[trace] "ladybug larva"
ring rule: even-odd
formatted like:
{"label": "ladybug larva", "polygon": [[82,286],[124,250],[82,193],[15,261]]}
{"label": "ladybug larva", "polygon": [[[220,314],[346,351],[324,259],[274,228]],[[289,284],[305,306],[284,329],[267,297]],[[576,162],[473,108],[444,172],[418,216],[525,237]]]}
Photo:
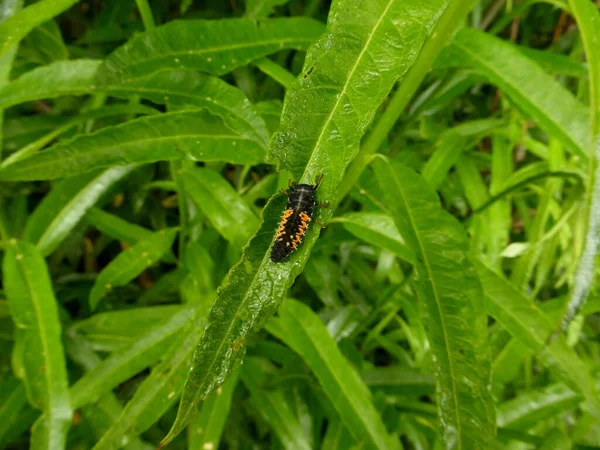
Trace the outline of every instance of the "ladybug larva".
{"label": "ladybug larva", "polygon": [[288,202],[276,233],[275,238],[270,257],[273,262],[278,262],[283,260],[297,249],[307,231],[309,224],[312,220],[313,210],[313,206],[328,206],[316,204],[315,192],[321,182],[323,174],[317,180],[315,185],[305,184],[296,184],[285,192],[288,196]]}

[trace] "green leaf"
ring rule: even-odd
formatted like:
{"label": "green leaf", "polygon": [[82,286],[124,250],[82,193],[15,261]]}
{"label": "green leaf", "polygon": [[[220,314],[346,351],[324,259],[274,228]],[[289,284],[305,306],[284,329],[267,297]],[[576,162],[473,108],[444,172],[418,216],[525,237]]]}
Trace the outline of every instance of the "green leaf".
{"label": "green leaf", "polygon": [[130,165],[108,169],[101,172],[67,179],[57,184],[53,188],[31,215],[27,222],[24,233],[24,239],[36,244],[43,257],[51,254],[77,225],[89,209],[116,183],[121,180],[134,170],[136,166]]}
{"label": "green leaf", "polygon": [[552,323],[536,305],[522,294],[515,286],[480,262],[476,262],[475,266],[484,289],[488,313],[502,324],[505,329],[524,344],[536,355],[566,384],[583,395],[586,400],[584,407],[600,421],[600,397],[588,367],[566,343],[563,337],[560,337],[550,345],[546,345],[546,341],[554,329]]}
{"label": "green leaf", "polygon": [[23,352],[19,357],[22,371],[17,374],[24,382],[30,403],[43,411],[43,415],[33,426],[31,448],[36,449],[62,449],[66,447],[66,435],[71,421],[72,411],[69,399],[66,363],[61,338],[61,328],[56,301],[47,267],[44,260],[37,249],[30,243],[15,240],[7,247],[3,263],[3,282],[13,319],[19,331],[17,338],[20,342],[16,351]]}
{"label": "green leaf", "polygon": [[389,435],[376,408],[372,402],[370,392],[356,371],[346,360],[320,319],[310,308],[299,302],[289,299],[284,302],[279,310],[279,316],[267,324],[268,331],[298,353],[316,376],[322,388],[329,398],[343,422],[358,441],[363,443],[365,448],[392,449],[399,447]]}
{"label": "green leaf", "polygon": [[258,219],[254,213],[232,186],[217,173],[209,169],[196,167],[183,170],[182,177],[186,191],[199,208],[217,230],[234,245],[241,248],[255,232],[259,225]]}
{"label": "green leaf", "polygon": [[100,65],[101,60],[75,60],[71,61],[60,61],[34,69],[0,89],[0,109],[26,102],[57,97],[65,95],[79,95],[86,94],[94,89],[94,79],[96,71]]}
{"label": "green leaf", "polygon": [[99,70],[97,79],[103,84],[127,81],[131,78],[147,75],[160,69],[170,68],[177,69],[183,68],[194,69],[214,75],[223,75],[256,59],[284,49],[294,49],[305,50],[324,30],[323,24],[312,19],[300,17],[255,20],[244,18],[235,19],[174,21],[141,34],[132,39],[109,56]]}
{"label": "green leaf", "polygon": [[[368,4],[357,1],[341,2],[333,5],[329,15],[328,32],[308,51],[303,72],[286,96],[280,128],[273,137],[269,157],[279,161],[281,168],[289,169],[297,181],[313,184],[318,175],[325,173],[321,191],[326,198],[331,199],[343,176],[345,168],[357,153],[361,138],[370,124],[379,105],[392,88],[394,82],[405,73],[414,61],[431,27],[448,2],[443,0],[429,1],[427,5],[389,0],[377,0]],[[410,15],[411,20],[400,24],[397,20]]]}
{"label": "green leaf", "polygon": [[393,167],[382,156],[374,159],[373,165],[387,205],[404,240],[416,255],[415,270],[418,276],[415,286],[425,314],[423,320],[433,356],[434,371],[438,385],[438,408],[443,429],[443,440],[446,448],[486,448],[495,430],[494,408],[490,394],[487,390],[490,372],[487,350],[487,320],[481,298],[481,288],[468,257],[468,240],[465,232],[455,218],[441,208],[437,195],[425,181],[409,168],[399,164]]}
{"label": "green leaf", "polygon": [[89,299],[90,306],[93,310],[102,298],[115,287],[125,285],[139,275],[142,271],[156,263],[166,252],[170,250],[177,233],[176,229],[157,231],[148,239],[142,240],[121,253],[102,270],[98,275],[91,291]]}
{"label": "green leaf", "polygon": [[452,44],[445,49],[436,63],[437,67],[450,66],[474,67],[505,92],[518,108],[528,115],[536,119],[542,129],[559,139],[572,152],[584,161],[588,160],[587,150],[590,141],[589,110],[551,76],[512,45],[490,35],[474,29],[462,29],[456,36]]}
{"label": "green leaf", "polygon": [[0,57],[11,47],[17,43],[22,39],[34,28],[61,13],[69,8],[77,2],[77,0],[42,0],[27,7],[4,22],[0,26]]}
{"label": "green leaf", "polygon": [[204,110],[169,113],[132,120],[117,126],[106,127],[92,134],[82,135],[63,143],[59,143],[32,157],[17,162],[0,170],[0,180],[30,180],[53,179],[76,175],[97,169],[111,166],[179,159],[189,157],[196,160],[209,161],[223,161],[238,164],[258,164],[264,160],[264,151],[254,138],[239,134],[226,125],[220,117],[211,114]]}
{"label": "green leaf", "polygon": [[342,216],[334,218],[330,223],[342,223],[347,230],[357,237],[369,243],[389,250],[399,257],[408,262],[413,263],[415,259],[415,255],[406,245],[395,225],[393,218],[386,214],[380,213],[360,212],[348,213]]}
{"label": "green leaf", "polygon": [[136,78],[127,83],[106,86],[102,90],[110,95],[129,98],[134,94],[158,104],[168,104],[170,108],[182,108],[189,107],[206,108],[211,112],[221,116],[228,124],[229,116],[233,115],[238,120],[233,122],[241,127],[243,135],[253,135],[263,148],[267,149],[269,136],[264,120],[260,116],[241,90],[216,77],[202,74],[190,70],[172,69],[162,69],[144,77]]}
{"label": "green leaf", "polygon": [[191,310],[187,312],[193,317],[173,342],[167,353],[161,357],[161,361],[139,387],[130,401],[126,405],[117,421],[115,421],[100,440],[94,447],[94,450],[110,450],[118,448],[124,436],[129,432],[142,433],[155,423],[176,400],[183,387],[191,361],[192,355],[199,339],[197,331],[204,326],[205,316],[198,310]]}
{"label": "green leaf", "polygon": [[[183,307],[180,311],[161,323],[148,330],[133,344],[110,356],[80,378],[71,388],[71,402],[74,408],[78,408],[88,403],[98,400],[102,395],[154,363],[164,356],[175,340],[177,336],[194,318],[193,309]],[[71,337],[72,341],[79,339],[76,335]]]}
{"label": "green leaf", "polygon": [[[444,3],[410,3],[388,0],[365,3],[355,0],[333,4],[327,33],[308,53],[303,74],[287,93],[281,130],[272,142],[273,156],[280,160],[281,168],[291,168],[297,180],[304,173],[303,181],[314,183],[316,176],[322,173],[326,175],[317,195],[319,201],[333,201],[344,170],[357,150],[360,139],[380,104],[395,82],[411,64]],[[184,389],[176,420],[168,435],[162,440],[162,446],[171,441],[192,418],[200,401],[226,378],[242,359],[244,339],[253,331],[260,329],[276,310],[288,289],[301,271],[318,236],[318,227],[311,227],[302,246],[287,262],[271,263],[268,252],[286,200],[281,195],[267,204],[263,212],[263,225],[245,249],[240,262],[230,271],[227,283],[219,290],[204,333],[194,357],[194,362]],[[333,212],[320,209],[315,212],[316,219],[328,220]],[[406,15],[415,18],[409,24],[401,21]]]}

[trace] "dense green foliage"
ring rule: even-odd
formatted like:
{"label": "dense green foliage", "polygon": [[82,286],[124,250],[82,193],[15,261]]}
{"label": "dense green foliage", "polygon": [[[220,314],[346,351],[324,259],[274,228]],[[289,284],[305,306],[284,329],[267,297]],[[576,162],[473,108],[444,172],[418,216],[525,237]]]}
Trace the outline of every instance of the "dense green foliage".
{"label": "dense green foliage", "polygon": [[[600,449],[600,331],[597,257],[600,234],[600,12],[592,0],[332,0],[158,1],[138,0],[1,0],[0,7],[0,392],[0,449],[152,449],[158,446],[194,450],[270,448],[309,449]],[[288,181],[312,184],[323,174],[314,219],[299,249],[281,263],[268,256],[286,200]]]}

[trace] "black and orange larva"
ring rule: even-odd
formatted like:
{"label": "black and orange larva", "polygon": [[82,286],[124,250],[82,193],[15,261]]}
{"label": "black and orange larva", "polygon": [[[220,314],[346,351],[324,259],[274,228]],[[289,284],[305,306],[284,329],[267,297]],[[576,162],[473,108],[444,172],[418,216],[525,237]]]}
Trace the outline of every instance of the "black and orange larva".
{"label": "black and orange larva", "polygon": [[313,209],[314,206],[326,206],[324,205],[317,205],[316,201],[315,192],[324,176],[322,174],[317,180],[315,185],[305,184],[297,184],[292,187],[290,191],[284,191],[288,196],[288,202],[277,230],[270,257],[273,262],[278,262],[284,259],[297,249],[305,234],[312,219]]}

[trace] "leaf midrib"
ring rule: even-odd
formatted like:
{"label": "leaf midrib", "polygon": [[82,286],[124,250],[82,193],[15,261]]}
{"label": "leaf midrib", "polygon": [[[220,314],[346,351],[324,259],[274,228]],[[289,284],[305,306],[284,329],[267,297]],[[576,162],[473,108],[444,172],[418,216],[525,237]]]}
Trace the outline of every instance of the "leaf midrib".
{"label": "leaf midrib", "polygon": [[333,121],[333,117],[347,91],[354,74],[362,60],[363,57],[370,45],[376,32],[384,19],[395,0],[389,0],[379,19],[373,27],[346,80],[327,119],[324,123],[320,133],[315,143],[303,174],[300,180],[311,184],[312,180],[306,180],[308,168],[311,166],[321,142],[329,125]]}
{"label": "leaf midrib", "polygon": [[[441,327],[444,337],[444,344],[449,366],[451,380],[456,421],[455,421],[459,437],[458,442],[458,448],[463,449],[463,436],[461,426],[458,402],[458,397],[455,379],[456,376],[451,356],[447,328],[444,317],[442,312],[438,293],[434,281],[429,282],[433,291],[436,305],[440,319]],[[429,280],[434,280],[433,274],[425,248],[423,243],[410,207],[403,189],[395,173],[388,164],[389,170],[392,176],[404,203],[406,207],[407,216],[414,231],[423,259],[423,264],[426,268]]]}

